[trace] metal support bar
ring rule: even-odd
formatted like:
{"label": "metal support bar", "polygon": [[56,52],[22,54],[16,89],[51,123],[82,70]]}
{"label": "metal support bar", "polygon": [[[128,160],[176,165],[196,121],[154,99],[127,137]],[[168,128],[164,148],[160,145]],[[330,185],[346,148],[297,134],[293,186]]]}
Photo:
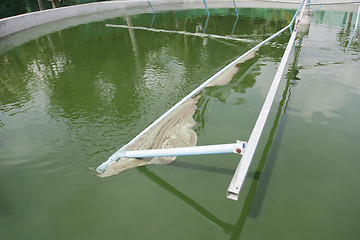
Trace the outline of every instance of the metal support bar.
{"label": "metal support bar", "polygon": [[235,22],[233,26],[232,32],[230,36],[232,36],[235,30],[236,25],[239,18],[239,17],[236,4],[235,1],[236,0],[233,0],[234,7],[236,14],[237,17]]}
{"label": "metal support bar", "polygon": [[210,15],[209,12],[206,2],[206,0],[203,0],[207,13],[208,17]]}
{"label": "metal support bar", "polygon": [[156,12],[152,6],[151,2],[149,0],[148,2],[154,13],[155,15],[156,13]]}
{"label": "metal support bar", "polygon": [[227,193],[227,198],[234,200],[237,200],[240,191],[246,176],[257,146],[264,128],[267,119],[273,102],[284,71],[286,66],[287,61],[289,56],[297,34],[298,26],[304,12],[306,5],[304,5],[301,12],[300,17],[295,26],[279,66],[262,108],[252,132],[248,142],[246,150],[237,168],[229,186]]}
{"label": "metal support bar", "polygon": [[204,27],[203,33],[205,34],[207,26],[209,19],[210,15],[208,15],[206,19],[206,21]]}
{"label": "metal support bar", "polygon": [[306,5],[329,5],[344,4],[355,4],[360,3],[360,1],[348,1],[344,2],[325,2],[319,3],[321,2],[313,3],[309,3]]}
{"label": "metal support bar", "polygon": [[313,11],[313,15],[323,7],[322,3],[318,0],[315,1],[321,5]]}
{"label": "metal support bar", "polygon": [[299,7],[298,8],[291,21],[289,25],[290,25],[290,30],[292,33],[292,25],[296,18],[296,16],[297,16],[305,1],[306,0],[303,0]]}
{"label": "metal support bar", "polygon": [[236,0],[233,0],[234,8],[236,13],[237,19],[239,17],[238,14],[237,7],[235,1]]}
{"label": "metal support bar", "polygon": [[153,24],[153,23],[156,16],[156,13],[154,13],[152,19],[150,26],[151,29]]}
{"label": "metal support bar", "polygon": [[200,155],[223,154],[230,153],[243,154],[246,146],[247,142],[241,141],[237,141],[236,143],[226,144],[213,145],[201,146],[185,147],[165,149],[136,150],[132,151],[122,151],[117,153],[117,157],[122,158],[145,158],[160,157],[183,156]]}
{"label": "metal support bar", "polygon": [[232,36],[235,30],[236,25],[238,21],[239,17],[237,17],[233,26],[232,32],[230,36]]}
{"label": "metal support bar", "polygon": [[346,48],[345,52],[347,52],[350,45],[357,29],[359,19],[360,11],[360,3],[359,5],[356,21],[355,26],[353,31],[349,40],[349,42]]}
{"label": "metal support bar", "polygon": [[141,150],[127,151],[123,150],[124,146],[115,153],[106,161],[101,164],[96,170],[100,173],[104,172],[108,165],[112,162],[114,162],[121,158],[144,158],[159,157],[182,156],[199,155],[222,154],[230,153],[243,154],[248,143],[244,141],[238,141],[235,143],[230,144],[210,145],[204,146],[184,147],[180,148],[160,149]]}

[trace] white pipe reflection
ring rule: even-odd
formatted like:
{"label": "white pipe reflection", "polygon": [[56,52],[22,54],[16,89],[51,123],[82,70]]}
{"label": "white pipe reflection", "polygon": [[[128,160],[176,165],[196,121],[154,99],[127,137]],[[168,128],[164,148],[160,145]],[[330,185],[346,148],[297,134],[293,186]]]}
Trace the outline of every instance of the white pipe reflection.
{"label": "white pipe reflection", "polygon": [[206,37],[218,39],[223,39],[237,41],[241,42],[252,43],[253,41],[254,40],[247,39],[233,38],[233,37],[217,35],[213,34],[195,33],[188,32],[184,31],[178,31],[159,29],[143,27],[137,27],[124,25],[120,25],[106,24],[107,27],[115,27],[122,28],[139,30],[143,30],[155,32],[170,33],[186,35],[200,37]]}

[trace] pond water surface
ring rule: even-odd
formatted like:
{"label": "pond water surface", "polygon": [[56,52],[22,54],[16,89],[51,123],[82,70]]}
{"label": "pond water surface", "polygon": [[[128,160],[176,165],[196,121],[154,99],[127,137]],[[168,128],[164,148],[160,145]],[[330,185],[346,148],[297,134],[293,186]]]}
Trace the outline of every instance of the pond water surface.
{"label": "pond water surface", "polygon": [[[154,17],[150,14],[122,17],[76,26],[49,34],[23,44],[0,55],[0,239],[267,239],[360,239],[360,164],[358,150],[360,135],[360,47],[357,32],[348,52],[344,52],[355,21],[353,13],[320,11],[314,15],[309,32],[297,40],[262,137],[238,202],[226,199],[225,194],[240,157],[232,154],[206,156],[180,157],[171,164],[139,167],[105,179],[96,176],[95,168],[120,147],[128,142],[174,104],[223,67],[259,42],[287,25],[295,11],[279,9],[239,9],[240,16],[234,28],[236,17],[233,9],[213,9],[205,30],[206,16],[205,10],[192,10],[160,12]],[[254,57],[242,64],[229,84],[205,88],[198,103],[195,115],[198,145],[228,143],[248,139],[284,51],[290,35],[288,31],[260,49]],[[231,40],[143,30],[109,27],[105,24],[133,26],[197,33],[205,33],[251,40],[243,42]]]}

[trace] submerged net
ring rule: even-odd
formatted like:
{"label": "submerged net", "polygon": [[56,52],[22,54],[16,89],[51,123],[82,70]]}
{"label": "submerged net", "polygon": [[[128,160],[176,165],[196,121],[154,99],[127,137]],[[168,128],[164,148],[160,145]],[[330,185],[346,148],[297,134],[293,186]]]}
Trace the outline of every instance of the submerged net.
{"label": "submerged net", "polygon": [[[196,109],[197,97],[188,100],[170,114],[158,124],[139,138],[139,139],[132,144],[125,147],[124,150],[160,149],[182,147],[195,146],[197,141],[197,136],[194,130],[192,130],[196,123],[193,118]],[[105,172],[100,174],[99,176],[104,177],[110,176],[138,166],[141,166],[149,164],[167,164],[175,160],[177,157],[155,157],[153,158],[144,158],[140,159],[130,158],[120,158],[117,162],[113,162],[107,167]]]}
{"label": "submerged net", "polygon": [[[163,149],[195,146],[197,141],[197,136],[195,132],[192,128],[197,124],[193,118],[193,116],[197,108],[196,104],[201,96],[200,94],[187,100],[159,123],[153,127],[133,143],[126,146],[123,150],[127,151],[132,150],[157,149]],[[177,158],[173,156],[174,157],[160,157],[136,159],[134,158],[121,158],[116,162],[110,163],[104,172],[99,174],[100,177],[106,177],[114,175],[136,167],[151,164],[169,164]],[[256,53],[252,53],[238,62],[214,80],[214,81],[207,85],[207,87],[224,85],[230,82],[234,76],[238,71],[241,64],[242,63],[254,57]]]}

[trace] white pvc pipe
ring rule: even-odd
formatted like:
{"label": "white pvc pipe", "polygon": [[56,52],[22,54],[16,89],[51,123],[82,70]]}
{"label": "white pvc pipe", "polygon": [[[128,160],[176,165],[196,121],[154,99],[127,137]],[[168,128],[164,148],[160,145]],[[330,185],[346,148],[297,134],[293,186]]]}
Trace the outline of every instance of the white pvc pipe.
{"label": "white pvc pipe", "polygon": [[181,156],[198,155],[221,154],[232,153],[243,154],[246,144],[246,142],[239,141],[236,143],[227,144],[211,145],[204,146],[184,147],[179,148],[161,149],[139,150],[121,152],[118,156],[121,158],[143,158],[162,157]]}
{"label": "white pvc pipe", "polygon": [[241,141],[237,141],[236,143],[230,144],[210,145],[204,146],[184,147],[180,148],[160,149],[140,150],[128,151],[122,150],[124,146],[115,153],[106,161],[101,164],[96,170],[100,173],[104,172],[108,165],[112,162],[114,162],[121,158],[135,158],[158,157],[180,156],[199,155],[220,154],[231,153],[244,154],[247,142]]}
{"label": "white pvc pipe", "polygon": [[329,5],[344,4],[355,4],[360,3],[360,1],[347,1],[343,2],[323,2],[319,3],[321,2],[315,3],[307,3],[307,5]]}
{"label": "white pvc pipe", "polygon": [[252,132],[247,145],[246,150],[244,154],[239,163],[234,175],[228,188],[227,194],[227,198],[234,200],[238,200],[238,196],[246,176],[253,157],[262,133],[267,119],[279,85],[281,79],[286,66],[286,64],[296,37],[299,23],[300,22],[305,9],[306,5],[304,5],[301,12],[300,17],[295,26],[279,66],[262,108]]}

